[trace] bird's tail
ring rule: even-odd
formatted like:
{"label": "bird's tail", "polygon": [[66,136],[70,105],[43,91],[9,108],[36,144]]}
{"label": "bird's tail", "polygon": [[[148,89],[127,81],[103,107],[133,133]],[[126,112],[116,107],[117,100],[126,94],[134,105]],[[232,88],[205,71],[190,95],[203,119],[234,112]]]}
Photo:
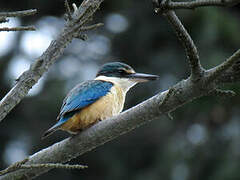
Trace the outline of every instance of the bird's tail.
{"label": "bird's tail", "polygon": [[49,129],[46,131],[44,133],[41,138],[42,139],[44,139],[49,136],[53,133],[60,128],[60,126],[66,122],[69,118],[67,115],[66,117],[62,117],[58,122]]}
{"label": "bird's tail", "polygon": [[46,131],[44,133],[41,138],[42,139],[44,139],[49,136],[53,133],[59,129],[59,124],[58,123],[56,124]]}
{"label": "bird's tail", "polygon": [[45,131],[41,138],[42,140],[49,136],[57,130],[58,129],[50,129],[46,131]]}

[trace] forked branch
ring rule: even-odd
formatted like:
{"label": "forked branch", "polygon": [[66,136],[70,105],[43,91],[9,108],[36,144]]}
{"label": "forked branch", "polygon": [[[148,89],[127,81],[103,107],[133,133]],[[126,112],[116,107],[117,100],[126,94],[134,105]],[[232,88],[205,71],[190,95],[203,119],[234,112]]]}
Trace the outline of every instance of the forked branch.
{"label": "forked branch", "polygon": [[66,46],[71,42],[74,37],[79,37],[79,29],[83,28],[83,31],[86,31],[86,26],[84,30],[84,25],[91,20],[94,13],[96,12],[103,0],[84,0],[81,5],[78,9],[75,8],[73,13],[71,16],[72,20],[67,21],[65,26],[63,30],[56,39],[52,41],[46,51],[31,65],[29,70],[25,71],[18,79],[16,84],[0,102],[0,123],[8,113],[26,96],[34,84],[36,84],[41,77],[49,68],[63,52]]}
{"label": "forked branch", "polygon": [[[64,163],[101,145],[148,122],[172,111],[195,99],[213,92],[219,95],[227,95],[234,94],[233,92],[217,90],[217,87],[225,83],[233,82],[229,76],[237,76],[234,82],[238,82],[240,81],[239,74],[240,70],[239,65],[239,61],[240,51],[238,51],[225,62],[213,69],[206,71],[201,67],[197,49],[191,38],[174,12],[163,8],[163,12],[175,30],[185,49],[188,57],[191,69],[191,77],[178,83],[169,90],[158,94],[142,103],[124,112],[119,115],[98,123],[75,136],[64,140],[38,152],[29,157],[25,165],[29,165],[49,163]],[[73,18],[74,22],[70,20],[66,29],[59,38],[52,42],[49,48],[27,72],[21,76],[17,85],[18,86],[10,91],[14,92],[14,97],[18,97],[17,102],[19,102],[25,95],[33,84],[35,84],[41,76],[61,53],[65,47],[77,33],[72,29],[83,28],[84,25],[96,10],[103,0],[84,0],[84,6],[77,10],[75,9]],[[0,176],[0,180],[25,179],[34,178],[45,172],[49,171],[53,167],[45,167],[47,168],[22,169]],[[16,88],[24,88],[24,95],[19,97],[18,93]],[[12,102],[11,96],[6,95],[10,100],[3,99],[3,102]],[[0,121],[1,119],[1,108],[3,107],[0,102]],[[98,6],[92,7],[91,3]],[[11,104],[10,108],[14,107],[17,103],[12,106]],[[64,38],[71,38],[67,40]],[[25,84],[21,85],[24,81]],[[92,14],[88,13],[93,12]]]}
{"label": "forked branch", "polygon": [[193,81],[196,81],[200,79],[204,71],[200,63],[199,56],[196,45],[194,43],[191,37],[186,30],[179,19],[176,15],[174,11],[167,11],[164,15],[172,26],[175,31],[177,36],[182,44],[185,50],[189,63],[191,71],[191,77]]}

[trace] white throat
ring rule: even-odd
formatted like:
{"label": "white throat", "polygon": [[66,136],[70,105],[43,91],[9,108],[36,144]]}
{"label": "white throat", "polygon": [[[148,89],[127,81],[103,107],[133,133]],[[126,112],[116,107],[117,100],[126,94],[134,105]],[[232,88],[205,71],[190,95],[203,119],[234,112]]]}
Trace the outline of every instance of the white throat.
{"label": "white throat", "polygon": [[94,79],[96,80],[100,80],[112,82],[114,84],[120,86],[120,87],[125,93],[132,87],[137,84],[137,82],[129,80],[130,79],[125,78],[111,77],[103,76],[99,76]]}

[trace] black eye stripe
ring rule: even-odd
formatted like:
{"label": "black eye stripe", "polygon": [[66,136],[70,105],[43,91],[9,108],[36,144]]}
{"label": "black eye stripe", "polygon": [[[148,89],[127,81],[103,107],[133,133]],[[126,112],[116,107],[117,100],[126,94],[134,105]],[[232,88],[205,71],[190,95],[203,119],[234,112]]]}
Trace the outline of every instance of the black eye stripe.
{"label": "black eye stripe", "polygon": [[125,71],[121,69],[119,70],[118,71],[118,72],[125,73]]}
{"label": "black eye stripe", "polygon": [[119,71],[118,69],[118,73],[120,73],[122,75],[127,75],[128,73],[124,70],[120,69]]}

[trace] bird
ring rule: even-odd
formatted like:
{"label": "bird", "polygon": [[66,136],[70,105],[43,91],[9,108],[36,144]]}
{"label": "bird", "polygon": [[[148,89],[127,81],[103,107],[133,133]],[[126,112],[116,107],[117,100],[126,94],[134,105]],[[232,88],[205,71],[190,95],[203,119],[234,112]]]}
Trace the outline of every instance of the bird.
{"label": "bird", "polygon": [[130,66],[124,63],[120,62],[111,62],[103,65],[98,71],[95,79],[86,81],[75,86],[68,94],[63,101],[63,103],[59,114],[57,117],[57,123],[54,125],[43,134],[42,139],[47,137],[57,130],[61,130],[66,131],[71,134],[76,134],[98,122],[109,118],[118,114],[123,110],[126,94],[129,90],[132,87],[138,83],[143,82],[155,80],[160,77],[157,75],[146,74],[140,73],[136,73],[134,69]]}

